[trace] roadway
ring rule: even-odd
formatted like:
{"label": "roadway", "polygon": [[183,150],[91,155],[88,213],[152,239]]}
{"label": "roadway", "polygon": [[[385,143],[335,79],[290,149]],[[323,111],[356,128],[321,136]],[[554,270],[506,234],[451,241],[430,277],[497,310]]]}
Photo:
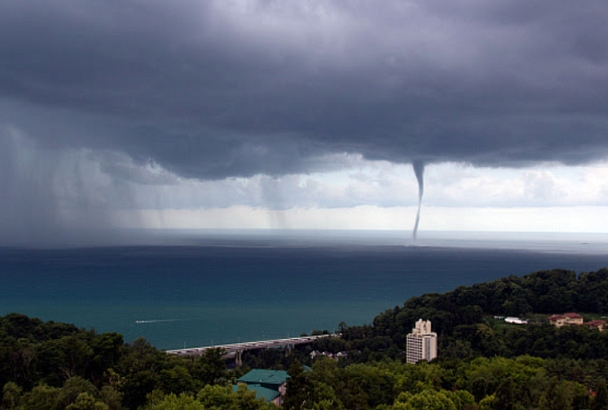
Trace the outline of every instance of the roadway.
{"label": "roadway", "polygon": [[324,334],[323,335],[307,336],[292,338],[268,340],[260,341],[237,343],[219,345],[207,346],[192,348],[172,350],[167,351],[168,354],[183,355],[201,355],[205,350],[222,348],[228,353],[273,347],[288,346],[311,343],[318,339],[338,335]]}

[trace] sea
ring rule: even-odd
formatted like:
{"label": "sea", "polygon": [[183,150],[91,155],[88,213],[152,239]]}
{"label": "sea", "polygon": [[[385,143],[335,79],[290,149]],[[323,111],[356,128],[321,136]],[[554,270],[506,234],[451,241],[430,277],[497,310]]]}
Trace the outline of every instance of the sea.
{"label": "sea", "polygon": [[376,314],[404,303],[408,298],[430,292],[447,292],[459,286],[484,282],[510,275],[519,276],[536,271],[559,268],[581,272],[594,271],[608,266],[608,234],[573,234],[421,232],[414,243],[409,231],[290,231],[161,231],[139,232],[122,241],[113,239],[97,245],[75,244],[46,247],[0,247],[0,315],[16,312],[43,319],[70,323],[99,332],[120,332],[128,343],[142,336],[159,349],[175,349],[291,337],[318,330],[335,331],[343,321],[348,325],[371,324]]}

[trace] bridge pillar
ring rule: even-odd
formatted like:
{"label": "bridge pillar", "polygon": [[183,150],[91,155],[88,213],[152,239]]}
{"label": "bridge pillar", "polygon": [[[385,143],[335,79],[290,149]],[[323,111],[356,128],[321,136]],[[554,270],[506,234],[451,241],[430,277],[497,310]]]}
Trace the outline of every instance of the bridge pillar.
{"label": "bridge pillar", "polygon": [[241,366],[242,364],[242,356],[243,350],[236,350],[235,353],[235,362],[236,366]]}

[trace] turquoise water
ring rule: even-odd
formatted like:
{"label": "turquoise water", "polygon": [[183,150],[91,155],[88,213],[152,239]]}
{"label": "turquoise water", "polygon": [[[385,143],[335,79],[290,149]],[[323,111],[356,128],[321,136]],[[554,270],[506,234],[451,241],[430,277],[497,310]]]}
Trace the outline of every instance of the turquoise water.
{"label": "turquoise water", "polygon": [[0,314],[18,312],[48,320],[74,323],[78,326],[122,333],[129,342],[142,335],[159,348],[168,349],[295,336],[315,330],[334,330],[342,320],[350,325],[368,323],[380,312],[401,304],[409,297],[429,292],[445,292],[458,286],[482,282],[512,274],[520,275],[543,269],[562,268],[580,271],[595,270],[608,265],[607,247],[603,237],[568,238],[560,237],[516,239],[503,237],[499,240],[482,237],[463,240],[445,235],[440,238],[421,238],[417,246],[402,246],[396,234],[347,236],[342,233],[315,239],[310,233],[289,233],[284,235],[226,234],[175,236],[164,245],[155,244],[92,248],[52,249],[28,249],[0,248]]}

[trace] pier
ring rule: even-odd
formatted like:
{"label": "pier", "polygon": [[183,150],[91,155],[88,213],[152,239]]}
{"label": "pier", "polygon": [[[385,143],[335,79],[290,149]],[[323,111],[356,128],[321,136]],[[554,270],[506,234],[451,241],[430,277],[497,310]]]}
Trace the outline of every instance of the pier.
{"label": "pier", "polygon": [[224,349],[227,353],[225,357],[235,357],[236,363],[238,365],[242,364],[241,357],[243,351],[248,350],[261,349],[265,348],[287,346],[287,347],[302,344],[306,344],[311,343],[320,338],[335,337],[339,335],[329,334],[322,334],[324,335],[305,336],[292,338],[268,340],[249,342],[226,344],[174,350],[169,350],[165,353],[183,356],[200,355],[206,350],[211,349]]}

